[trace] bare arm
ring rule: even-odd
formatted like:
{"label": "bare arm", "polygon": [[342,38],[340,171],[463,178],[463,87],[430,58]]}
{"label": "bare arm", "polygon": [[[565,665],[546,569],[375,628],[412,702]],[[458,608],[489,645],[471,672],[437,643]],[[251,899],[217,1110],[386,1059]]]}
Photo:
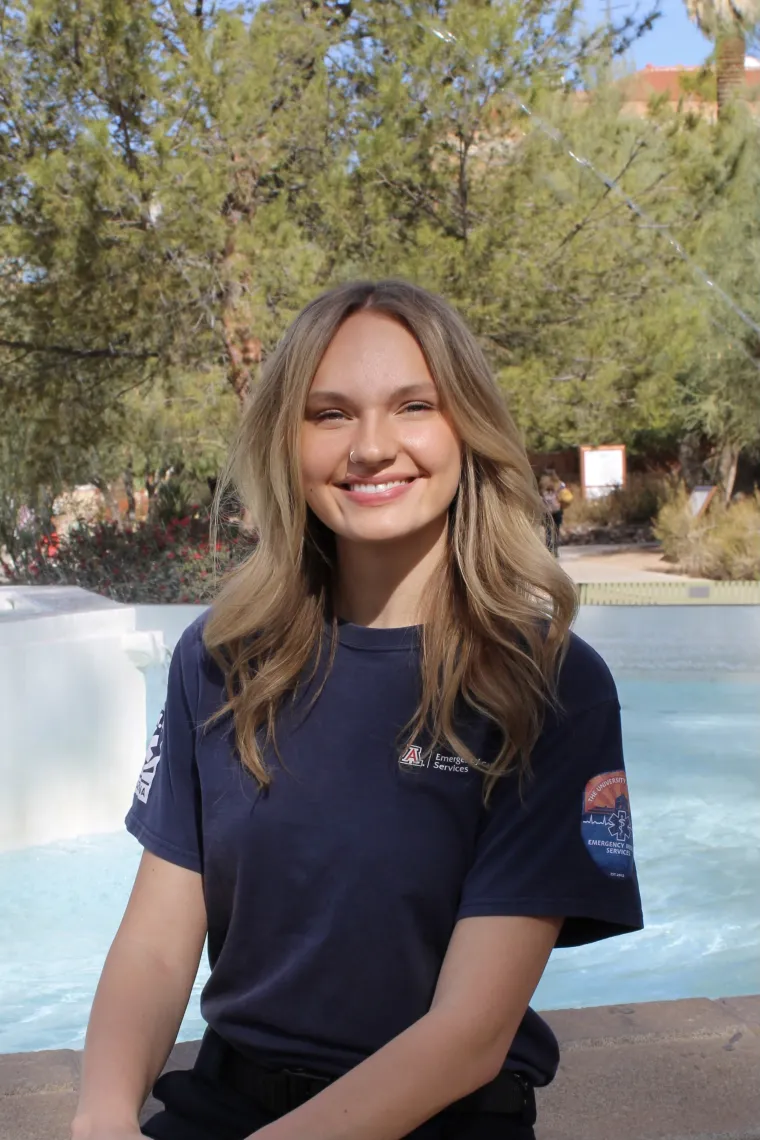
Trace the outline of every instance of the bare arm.
{"label": "bare arm", "polygon": [[256,1132],[256,1140],[399,1140],[450,1104],[487,1083],[498,1074],[561,928],[562,919],[493,916],[464,918],[455,926],[430,1011],[412,1026],[307,1103]]}
{"label": "bare arm", "polygon": [[80,1096],[72,1131],[73,1140],[99,1140],[100,1136],[139,1135],[138,1114],[175,1041],[198,968],[206,932],[206,914],[200,875],[144,852],[126,912],[106,960],[95,997],[87,1031]]}

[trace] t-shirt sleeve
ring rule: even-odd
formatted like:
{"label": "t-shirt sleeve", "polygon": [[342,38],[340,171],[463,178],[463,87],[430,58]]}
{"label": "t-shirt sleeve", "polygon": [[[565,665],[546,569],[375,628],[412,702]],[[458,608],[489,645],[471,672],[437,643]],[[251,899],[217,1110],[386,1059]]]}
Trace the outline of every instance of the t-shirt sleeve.
{"label": "t-shirt sleeve", "polygon": [[170,665],[165,706],[149,744],[135,790],[132,806],[125,820],[127,829],[148,851],[168,861],[199,873],[202,869],[200,791],[196,765],[194,710],[198,703],[192,699],[192,662],[185,661],[187,638],[183,638],[176,647]]}
{"label": "t-shirt sleeve", "polygon": [[532,773],[523,780],[522,795],[517,777],[506,777],[496,785],[478,837],[474,860],[464,884],[458,917],[493,915],[565,917],[557,946],[573,946],[640,929],[643,923],[634,855],[629,793],[622,748],[620,709],[616,698],[558,722],[539,741],[532,760]]}

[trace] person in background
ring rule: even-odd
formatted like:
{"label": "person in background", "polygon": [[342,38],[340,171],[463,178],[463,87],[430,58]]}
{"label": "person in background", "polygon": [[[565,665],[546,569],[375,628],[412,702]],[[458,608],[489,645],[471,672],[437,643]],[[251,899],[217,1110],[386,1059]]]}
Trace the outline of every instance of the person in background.
{"label": "person in background", "polygon": [[559,539],[564,515],[564,509],[573,499],[572,493],[563,481],[559,477],[555,468],[551,467],[545,469],[539,479],[539,491],[552,522],[547,521],[546,527],[547,545],[554,555],[558,556]]}
{"label": "person in background", "polygon": [[[105,964],[88,1026],[79,1103],[71,1133],[77,1140],[334,1140],[534,1140],[535,1089],[552,1081],[559,1063],[558,1041],[529,1003],[554,946],[578,946],[642,926],[616,688],[605,662],[569,629],[575,614],[575,588],[542,542],[543,508],[520,436],[474,336],[445,301],[404,281],[346,284],[319,297],[300,313],[271,357],[243,415],[231,465],[242,503],[254,520],[259,541],[228,577],[210,610],[183,632],[170,663],[166,703],[137,784],[126,826],[145,848],[128,907]],[[161,1073],[183,1017],[206,938],[211,969],[200,1007],[208,1027],[193,1068]],[[151,1090],[163,1107],[139,1127],[142,1105]]]}

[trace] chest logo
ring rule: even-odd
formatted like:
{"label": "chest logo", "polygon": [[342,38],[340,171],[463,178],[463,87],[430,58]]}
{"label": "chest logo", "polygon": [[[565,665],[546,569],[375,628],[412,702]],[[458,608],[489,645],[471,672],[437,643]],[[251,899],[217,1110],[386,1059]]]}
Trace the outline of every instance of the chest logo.
{"label": "chest logo", "polygon": [[452,772],[460,774],[466,774],[470,771],[470,767],[462,757],[439,753],[423,757],[421,746],[410,745],[400,757],[399,762],[403,767],[416,769],[421,768],[429,768],[444,772]]}
{"label": "chest logo", "polygon": [[425,767],[426,763],[422,756],[421,746],[412,745],[407,748],[405,753],[400,758],[400,764],[410,767]]}

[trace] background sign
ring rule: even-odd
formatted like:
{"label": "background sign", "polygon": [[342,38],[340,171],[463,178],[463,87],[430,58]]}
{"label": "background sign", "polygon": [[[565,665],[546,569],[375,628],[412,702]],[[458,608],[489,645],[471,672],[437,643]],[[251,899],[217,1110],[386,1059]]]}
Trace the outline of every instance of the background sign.
{"label": "background sign", "polygon": [[609,445],[598,447],[581,446],[580,450],[581,458],[581,481],[584,499],[600,498],[625,485],[626,479],[626,452],[625,445]]}
{"label": "background sign", "polygon": [[716,491],[716,486],[702,485],[694,487],[689,497],[689,507],[694,517],[699,517],[706,510]]}

